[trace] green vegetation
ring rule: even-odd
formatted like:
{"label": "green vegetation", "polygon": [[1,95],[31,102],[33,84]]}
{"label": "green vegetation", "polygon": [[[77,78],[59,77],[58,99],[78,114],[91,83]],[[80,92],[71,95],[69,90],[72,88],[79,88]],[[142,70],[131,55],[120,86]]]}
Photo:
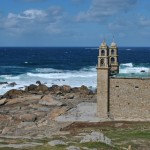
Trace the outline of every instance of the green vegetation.
{"label": "green vegetation", "polygon": [[29,149],[32,150],[65,150],[66,146],[62,145],[58,145],[53,147],[46,144],[46,145],[41,146]]}
{"label": "green vegetation", "polygon": [[100,142],[89,142],[85,143],[81,143],[80,142],[79,147],[87,147],[93,149],[91,148],[96,148],[99,149],[97,148],[101,149],[99,148],[103,149],[107,149],[105,150],[109,149],[110,150],[114,147],[112,147]]}
{"label": "green vegetation", "polygon": [[[19,144],[29,142],[44,143],[42,144],[44,145],[31,148],[22,149],[6,148],[0,148],[0,150],[65,150],[67,147],[72,146],[80,147],[81,150],[85,147],[92,149],[95,148],[98,150],[120,150],[127,149],[130,145],[132,150],[141,149],[145,149],[145,150],[149,149],[150,145],[150,123],[144,123],[138,122],[140,123],[135,122],[131,123],[126,122],[122,123],[112,123],[110,122],[109,124],[105,124],[99,123],[101,124],[84,123],[86,124],[78,123],[74,123],[76,124],[64,129],[64,133],[65,131],[70,132],[70,134],[64,135],[56,135],[49,139],[50,138],[46,138],[39,140],[23,140],[19,139],[15,141],[14,139],[5,139],[1,140],[0,144],[10,144],[14,143]],[[97,131],[101,132],[105,135],[112,140],[113,146],[110,146],[100,142],[94,142],[80,143],[80,141],[83,137],[83,136],[91,133],[93,131]],[[48,142],[53,140],[62,140],[68,144],[66,145],[49,146]]]}

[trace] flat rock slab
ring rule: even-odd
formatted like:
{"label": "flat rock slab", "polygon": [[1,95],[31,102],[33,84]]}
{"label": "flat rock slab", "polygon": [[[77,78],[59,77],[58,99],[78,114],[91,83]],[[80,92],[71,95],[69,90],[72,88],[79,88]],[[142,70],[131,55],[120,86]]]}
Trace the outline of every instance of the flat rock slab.
{"label": "flat rock slab", "polygon": [[49,116],[49,119],[54,120],[59,116],[62,114],[63,114],[69,109],[65,107],[59,107],[61,108],[57,108],[53,109],[53,111],[49,114],[48,118]]}
{"label": "flat rock slab", "polygon": [[63,115],[57,117],[56,120],[57,121],[64,122],[68,122],[68,121],[72,122],[77,121],[81,121],[96,122],[102,121],[102,119],[96,116],[97,104],[95,103],[83,102],[79,104],[78,103],[77,107],[72,109],[68,111]]}
{"label": "flat rock slab", "polygon": [[32,114],[22,114],[24,115],[20,115],[19,118],[21,121],[28,122],[34,122],[36,119],[36,115]]}
{"label": "flat rock slab", "polygon": [[7,99],[5,98],[0,100],[0,105],[4,105],[7,101]]}
{"label": "flat rock slab", "polygon": [[70,146],[65,149],[67,150],[80,150],[80,148],[75,146]]}
{"label": "flat rock slab", "polygon": [[47,143],[52,146],[61,145],[67,145],[64,141],[60,140],[54,140]]}
{"label": "flat rock slab", "polygon": [[104,143],[108,145],[112,145],[112,142],[110,138],[106,137],[103,133],[99,132],[92,132],[92,133],[85,136],[84,137],[80,142],[80,143],[93,142],[100,142]]}
{"label": "flat rock slab", "polygon": [[61,102],[54,100],[51,94],[47,94],[49,95],[45,95],[39,102],[39,104],[50,106],[53,105],[61,106],[63,104]]}
{"label": "flat rock slab", "polygon": [[44,145],[41,143],[29,142],[31,143],[27,142],[29,143],[17,144],[0,144],[0,147],[5,147],[14,148],[18,148],[16,149],[21,148],[25,148],[39,146]]}

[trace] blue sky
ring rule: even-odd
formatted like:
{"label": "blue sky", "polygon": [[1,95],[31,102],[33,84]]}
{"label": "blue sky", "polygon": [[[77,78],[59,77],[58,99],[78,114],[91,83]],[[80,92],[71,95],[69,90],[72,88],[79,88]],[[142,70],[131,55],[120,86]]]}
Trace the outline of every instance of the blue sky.
{"label": "blue sky", "polygon": [[114,36],[116,43],[120,46],[150,46],[150,0],[0,0],[0,46],[99,46],[103,39],[105,38],[109,46]]}

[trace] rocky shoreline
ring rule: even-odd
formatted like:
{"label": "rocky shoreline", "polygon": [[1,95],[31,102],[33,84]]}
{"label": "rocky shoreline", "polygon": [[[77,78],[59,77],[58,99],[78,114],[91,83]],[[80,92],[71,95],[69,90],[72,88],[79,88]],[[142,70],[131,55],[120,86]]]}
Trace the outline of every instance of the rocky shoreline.
{"label": "rocky shoreline", "polygon": [[1,96],[0,101],[0,136],[3,137],[8,136],[12,136],[37,137],[50,137],[54,133],[59,132],[60,129],[69,124],[68,122],[62,123],[64,122],[58,123],[60,122],[55,121],[55,118],[65,113],[69,110],[74,107],[78,104],[85,101],[96,102],[96,93],[87,88],[86,86],[76,87],[73,88],[67,85],[59,86],[54,84],[52,87],[48,87],[45,85],[40,83],[40,81],[37,81],[36,84],[33,84],[25,88],[25,90],[19,90],[13,89],[7,92]]}
{"label": "rocky shoreline", "polygon": [[86,86],[76,87],[71,87],[67,85],[59,86],[54,84],[52,87],[48,87],[38,81],[37,83],[26,87],[25,90],[19,90],[13,89],[7,92],[0,97],[0,150],[15,150],[17,149],[22,150],[26,149],[31,150],[47,150],[51,149],[56,150],[83,150],[81,149],[90,150],[113,149],[118,149],[131,150],[131,143],[133,148],[134,149],[143,149],[141,148],[148,149],[149,145],[149,136],[148,134],[150,129],[149,122],[142,123],[138,122],[126,122],[104,121],[99,122],[95,117],[96,109],[96,91],[89,90]]}

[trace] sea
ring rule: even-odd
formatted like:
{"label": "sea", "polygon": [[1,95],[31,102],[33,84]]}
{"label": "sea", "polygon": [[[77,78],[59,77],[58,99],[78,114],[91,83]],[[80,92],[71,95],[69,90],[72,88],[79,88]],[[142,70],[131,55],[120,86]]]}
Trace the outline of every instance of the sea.
{"label": "sea", "polygon": [[[96,69],[98,54],[98,47],[0,47],[0,94],[1,95],[11,89],[23,89],[27,86],[31,84],[36,84],[36,81],[41,81],[41,83],[48,85],[46,86],[51,86],[55,84],[60,85],[69,85],[73,87],[79,87],[83,85],[87,86],[92,89],[96,88],[97,84],[97,73]],[[118,76],[129,77],[150,77],[150,47],[119,47],[118,54],[119,52],[119,61],[120,67]],[[8,84],[9,83],[16,82],[14,83],[18,84],[13,87]],[[9,82],[6,84],[1,84],[1,82]]]}

